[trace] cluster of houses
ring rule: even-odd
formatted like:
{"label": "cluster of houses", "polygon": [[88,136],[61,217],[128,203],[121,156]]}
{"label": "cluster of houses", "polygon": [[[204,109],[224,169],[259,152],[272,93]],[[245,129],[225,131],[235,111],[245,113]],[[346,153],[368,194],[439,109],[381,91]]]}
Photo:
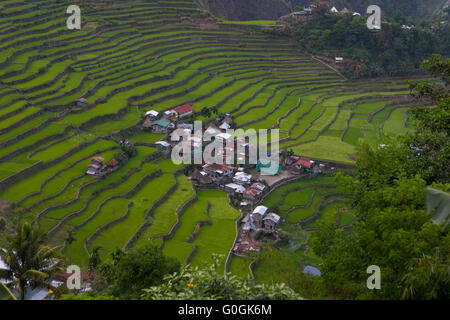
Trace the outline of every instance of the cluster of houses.
{"label": "cluster of houses", "polygon": [[[101,177],[107,174],[116,170],[120,167],[121,163],[118,159],[114,158],[108,162],[104,164],[105,158],[98,156],[91,158],[91,162],[88,166],[87,170],[84,174],[95,177]],[[120,143],[121,147],[123,148],[134,149],[134,144],[128,140],[121,140]]]}
{"label": "cluster of houses", "polygon": [[244,168],[240,167],[235,173],[235,167],[223,164],[204,164],[198,166],[189,177],[192,181],[195,181],[198,186],[205,187],[209,186],[221,188],[230,195],[238,195],[242,196],[241,206],[245,206],[259,202],[267,190],[269,188],[258,180],[253,179],[252,175],[244,172]]}
{"label": "cluster of houses", "polygon": [[236,254],[242,254],[248,251],[255,251],[259,250],[258,243],[254,236],[260,231],[267,233],[276,235],[279,231],[280,216],[277,214],[272,212],[268,212],[268,208],[264,206],[257,206],[251,214],[247,214],[241,222],[239,236],[232,251]]}
{"label": "cluster of houses", "polygon": [[[295,11],[287,15],[280,17],[276,24],[283,25],[287,25],[293,22],[304,22],[312,19],[312,9],[316,8],[320,6],[326,6],[330,8],[330,11],[336,14],[348,14],[352,13],[346,8],[344,8],[340,11],[328,1],[316,1],[309,6],[300,11]],[[353,12],[352,15],[355,16],[361,16],[361,14],[357,12]]]}
{"label": "cluster of houses", "polygon": [[105,162],[104,158],[97,156],[98,157],[93,157],[90,164],[89,164],[87,169],[86,174],[87,175],[95,177],[99,177],[103,176],[108,173],[115,170],[120,166],[120,162],[116,159],[114,158],[107,163],[105,165],[104,160]]}
{"label": "cluster of houses", "polygon": [[[230,142],[233,137],[225,131],[231,128],[232,120],[228,113],[223,119],[216,119],[217,124],[213,121],[207,124],[205,132],[194,132],[194,124],[183,122],[183,119],[193,113],[192,105],[186,104],[161,113],[154,110],[147,111],[145,115],[145,120],[142,126],[142,130],[160,133],[167,134],[167,139],[156,142],[155,145],[162,153],[169,154],[173,146],[183,140],[183,149],[189,147],[196,151],[198,146],[202,146],[203,135],[208,135],[216,140],[220,140],[225,143]],[[218,150],[219,156],[222,155],[224,159],[228,156],[234,153],[234,148],[223,148]],[[241,154],[241,160],[245,154]],[[188,139],[183,139],[186,135]]]}

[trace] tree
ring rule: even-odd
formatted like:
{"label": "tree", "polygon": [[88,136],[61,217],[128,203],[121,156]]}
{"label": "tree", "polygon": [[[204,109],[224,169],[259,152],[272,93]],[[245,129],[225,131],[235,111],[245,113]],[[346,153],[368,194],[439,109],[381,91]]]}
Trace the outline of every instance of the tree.
{"label": "tree", "polygon": [[164,276],[171,273],[178,272],[180,268],[180,263],[174,258],[164,256],[160,250],[153,246],[147,246],[125,253],[114,267],[114,283],[112,289],[112,294],[117,297],[129,299],[139,298],[143,289],[159,284]]}
{"label": "tree", "polygon": [[[412,85],[412,94],[416,94],[419,99],[428,99],[436,103],[435,107],[421,108],[411,111],[415,120],[416,133],[396,138],[387,138],[383,147],[372,148],[366,144],[360,147],[356,164],[357,168],[353,175],[338,174],[336,180],[342,189],[351,195],[350,205],[357,218],[353,226],[353,233],[346,235],[342,230],[330,225],[320,225],[321,232],[314,234],[310,243],[317,254],[323,258],[322,273],[324,282],[332,292],[341,298],[350,299],[360,298],[367,299],[399,299],[403,298],[422,299],[448,299],[448,283],[450,252],[450,238],[448,231],[435,224],[425,212],[425,188],[428,186],[445,191],[450,190],[449,177],[450,150],[449,145],[448,85],[449,61],[444,63],[440,56],[434,55],[431,61],[427,60],[423,65],[435,76],[440,76],[445,86],[421,82]],[[380,290],[367,290],[365,283],[367,278],[366,269],[370,265],[378,265],[382,273],[382,285]]]}
{"label": "tree", "polygon": [[93,249],[91,254],[89,256],[89,268],[90,270],[94,270],[100,265],[101,261],[100,257],[99,252],[102,248],[101,246],[98,246]]}
{"label": "tree", "polygon": [[25,300],[25,292],[27,287],[45,287],[57,292],[57,289],[48,282],[51,276],[57,272],[62,271],[63,260],[58,257],[57,252],[61,247],[52,247],[45,245],[46,238],[46,234],[42,232],[38,226],[27,223],[19,225],[14,236],[9,239],[6,249],[0,251],[0,256],[7,266],[7,269],[0,269],[0,278],[12,281],[7,286],[10,288],[15,287],[19,293],[20,299]]}
{"label": "tree", "polygon": [[201,115],[208,118],[211,117],[211,113],[212,113],[210,109],[211,108],[205,107],[204,106],[201,110]]}
{"label": "tree", "polygon": [[120,162],[121,164],[125,164],[128,160],[128,157],[127,153],[121,150],[122,151],[120,151],[115,154],[114,153],[114,158]]}
{"label": "tree", "polygon": [[410,272],[407,273],[404,279],[405,287],[403,297],[405,299],[450,299],[450,262],[447,254],[447,260],[444,254],[437,248],[433,255],[424,255],[420,258],[413,259],[409,268]]}
{"label": "tree", "polygon": [[4,217],[0,217],[0,231],[4,231],[7,225],[7,222],[5,218]]}
{"label": "tree", "polygon": [[73,233],[72,230],[68,230],[70,231],[67,231],[67,236],[65,240],[66,243],[70,244],[77,239],[73,237]]}

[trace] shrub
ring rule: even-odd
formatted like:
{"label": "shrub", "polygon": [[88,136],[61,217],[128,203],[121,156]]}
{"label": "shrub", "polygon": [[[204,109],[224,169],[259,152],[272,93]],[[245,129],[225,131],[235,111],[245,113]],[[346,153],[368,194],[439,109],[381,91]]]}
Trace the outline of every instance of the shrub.
{"label": "shrub", "polygon": [[6,229],[7,223],[6,219],[4,217],[0,217],[0,231],[4,231]]}
{"label": "shrub", "polygon": [[279,283],[268,285],[263,285],[251,280],[246,280],[229,274],[223,275],[221,268],[220,268],[223,256],[215,255],[213,257],[214,262],[207,267],[201,268],[188,265],[183,267],[181,271],[164,277],[163,283],[158,286],[154,286],[144,290],[142,297],[143,300],[196,300],[210,299],[219,300],[298,300],[303,299],[298,294],[284,284]]}

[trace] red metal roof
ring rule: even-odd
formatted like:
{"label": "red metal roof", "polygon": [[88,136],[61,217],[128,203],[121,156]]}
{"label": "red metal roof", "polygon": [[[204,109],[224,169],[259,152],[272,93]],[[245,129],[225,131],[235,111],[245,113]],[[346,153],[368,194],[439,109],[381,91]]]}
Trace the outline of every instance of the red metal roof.
{"label": "red metal roof", "polygon": [[190,104],[186,104],[181,106],[180,106],[173,109],[173,110],[179,114],[184,114],[190,112],[194,111],[193,110],[192,106]]}
{"label": "red metal roof", "polygon": [[247,188],[244,192],[244,194],[251,195],[251,196],[255,196],[259,195],[262,191],[249,187],[251,188]]}
{"label": "red metal roof", "polygon": [[310,168],[312,165],[312,163],[311,163],[309,158],[302,158],[304,157],[300,158],[296,163],[296,165],[305,167],[306,168]]}
{"label": "red metal roof", "polygon": [[205,167],[210,168],[212,168],[214,170],[218,170],[223,172],[234,169],[233,168],[233,167],[222,164],[218,164],[214,163],[215,164],[206,164]]}
{"label": "red metal roof", "polygon": [[104,161],[104,158],[100,157],[95,157],[91,159],[91,163],[92,161],[96,162],[99,162],[100,163]]}

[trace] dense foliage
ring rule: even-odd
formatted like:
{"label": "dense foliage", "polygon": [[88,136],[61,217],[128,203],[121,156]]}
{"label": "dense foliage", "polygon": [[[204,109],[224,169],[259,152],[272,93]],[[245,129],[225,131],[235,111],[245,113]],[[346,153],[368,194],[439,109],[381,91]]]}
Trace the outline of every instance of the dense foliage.
{"label": "dense foliage", "polygon": [[[334,226],[322,226],[321,231],[313,237],[311,244],[317,254],[323,258],[323,283],[339,298],[371,298],[394,299],[407,298],[416,299],[449,298],[450,278],[450,237],[448,230],[432,222],[425,211],[425,187],[430,186],[450,193],[449,174],[450,155],[448,131],[450,119],[449,82],[450,59],[443,61],[441,56],[435,54],[431,61],[425,61],[423,66],[444,81],[444,85],[429,86],[423,82],[412,84],[412,93],[423,98],[439,101],[434,108],[412,110],[417,129],[416,134],[389,140],[386,144],[374,149],[366,145],[361,146],[357,162],[357,170],[354,175],[338,175],[337,180],[345,191],[352,194],[351,208],[356,211],[358,219],[354,224],[354,232],[348,236]],[[381,270],[381,290],[367,290],[366,285],[366,268],[371,265],[378,265]]]}
{"label": "dense foliage", "polygon": [[437,23],[432,29],[429,25],[422,27],[418,25],[411,29],[403,29],[402,25],[408,22],[400,12],[391,19],[383,21],[381,30],[377,32],[367,29],[365,16],[354,17],[350,14],[334,14],[327,7],[323,6],[313,10],[312,20],[295,24],[293,31],[299,43],[306,49],[314,54],[326,55],[331,57],[340,56],[345,57],[346,65],[344,75],[351,77],[369,77],[389,75],[403,75],[417,72],[423,59],[435,52],[449,52],[449,27]]}
{"label": "dense foliage", "polygon": [[214,261],[210,266],[201,268],[188,265],[183,267],[179,272],[166,276],[162,284],[148,289],[144,289],[143,300],[208,300],[210,299],[217,300],[298,300],[302,298],[291,289],[284,284],[263,285],[251,280],[245,280],[229,274],[224,275],[220,271],[221,260],[219,256],[215,256]]}
{"label": "dense foliage", "polygon": [[94,278],[92,282],[92,286],[96,293],[100,295],[105,295],[123,299],[138,299],[141,293],[142,289],[159,284],[165,275],[178,271],[180,268],[180,264],[176,259],[164,256],[161,251],[152,246],[145,246],[138,249],[126,252],[119,250],[113,252],[111,261],[103,263],[98,263],[94,270]]}
{"label": "dense foliage", "polygon": [[149,300],[210,299],[218,300],[223,299],[259,300],[302,299],[298,294],[284,284],[265,285],[251,280],[245,280],[229,274],[223,275],[222,269],[223,263],[223,256],[213,255],[213,263],[204,267],[194,267],[187,265],[180,268],[180,264],[174,259],[163,256],[162,252],[155,247],[148,246],[136,251],[125,253],[119,250],[112,255],[112,262],[100,265],[96,270],[92,285],[93,291],[79,295],[71,293],[63,295],[60,299],[67,300],[99,300],[136,299]]}

